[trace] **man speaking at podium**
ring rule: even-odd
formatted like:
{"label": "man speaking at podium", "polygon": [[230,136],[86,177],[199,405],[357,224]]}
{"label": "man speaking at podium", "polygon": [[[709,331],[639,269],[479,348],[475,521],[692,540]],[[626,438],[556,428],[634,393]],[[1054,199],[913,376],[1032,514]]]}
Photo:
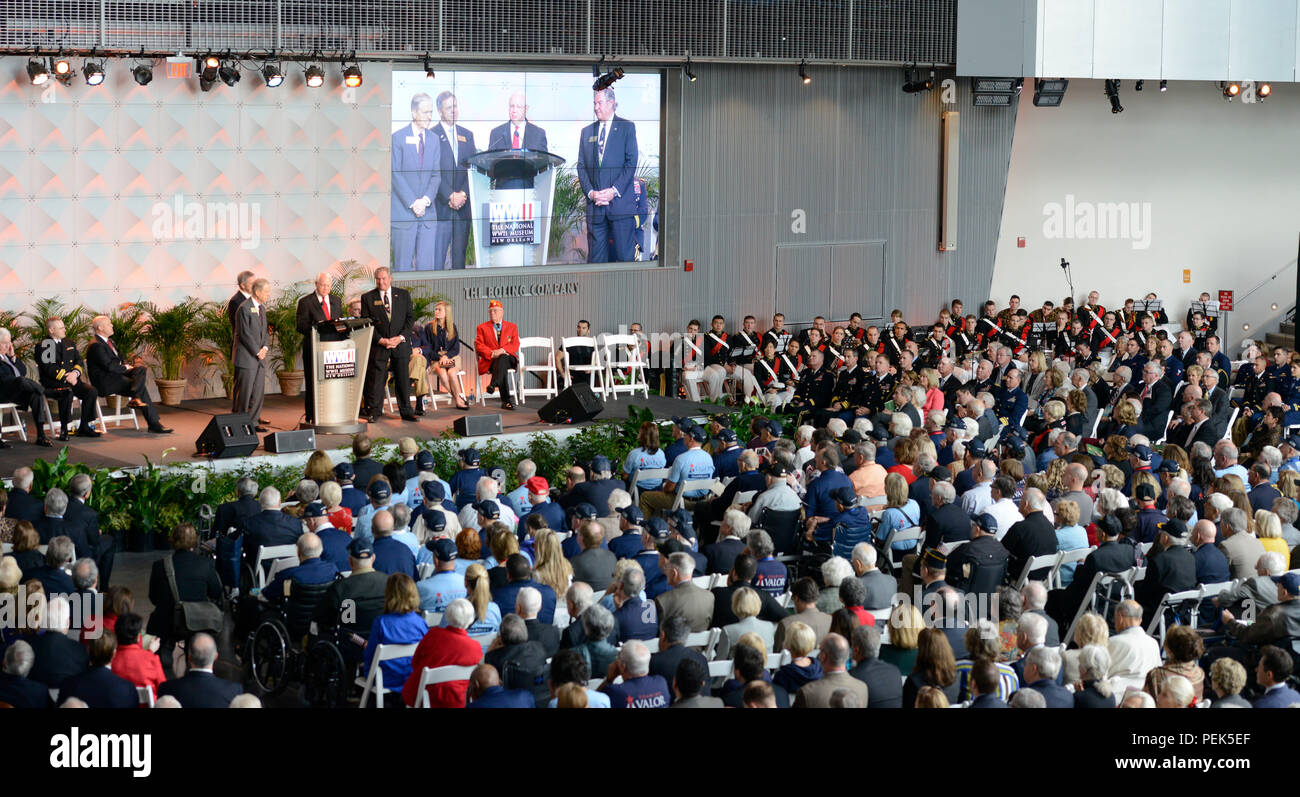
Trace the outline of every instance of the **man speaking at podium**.
{"label": "man speaking at podium", "polygon": [[313,371],[315,367],[311,331],[322,322],[337,320],[343,316],[342,302],[340,298],[331,294],[332,278],[330,274],[321,271],[315,278],[315,291],[300,298],[297,306],[296,329],[303,337],[302,348],[303,366],[307,376],[305,380],[305,417],[308,424],[315,424],[314,387]]}
{"label": "man speaking at podium", "polygon": [[[605,89],[594,93],[593,108],[597,121],[585,127],[580,136],[577,172],[581,186],[587,198],[588,245],[588,263],[634,261],[636,203],[632,184],[638,159],[635,124],[613,114],[617,106],[613,89]],[[612,237],[613,243],[612,252],[609,242]]]}
{"label": "man speaking at podium", "polygon": [[[495,128],[489,134],[489,150],[516,150],[523,149],[539,151],[548,151],[546,131],[535,124],[528,123],[526,98],[522,90],[511,94],[508,103],[508,122]],[[508,169],[503,169],[508,164],[502,163],[496,167],[496,189],[510,189],[533,188],[535,183],[532,177],[519,175]]]}

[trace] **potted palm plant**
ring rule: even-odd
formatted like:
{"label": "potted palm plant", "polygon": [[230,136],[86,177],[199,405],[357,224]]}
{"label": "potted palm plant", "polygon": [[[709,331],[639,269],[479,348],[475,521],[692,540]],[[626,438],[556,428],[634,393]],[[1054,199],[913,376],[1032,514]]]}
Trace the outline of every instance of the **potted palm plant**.
{"label": "potted palm plant", "polygon": [[149,346],[155,361],[155,377],[162,404],[170,406],[178,406],[184,396],[187,382],[183,375],[184,365],[199,343],[199,321],[203,303],[193,298],[189,298],[165,310],[152,303],[145,304],[145,311],[148,316],[142,340]]}
{"label": "potted palm plant", "polygon": [[125,362],[129,362],[133,355],[139,354],[144,344],[143,337],[147,320],[145,302],[127,302],[119,306],[108,314],[114,330],[113,342]]}
{"label": "potted palm plant", "polygon": [[276,342],[275,360],[277,364],[276,374],[280,384],[282,394],[286,396],[298,396],[302,390],[306,372],[297,363],[302,350],[302,337],[297,328],[297,297],[307,290],[300,284],[281,292],[278,298],[267,305],[267,321],[270,333]]}
{"label": "potted palm plant", "polygon": [[31,323],[29,334],[32,340],[39,341],[47,336],[48,322],[58,317],[65,323],[65,338],[75,342],[87,339],[91,332],[90,325],[91,315],[83,305],[68,309],[60,300],[54,298],[38,299],[34,304],[32,310],[24,315]]}
{"label": "potted palm plant", "polygon": [[205,304],[199,314],[199,330],[200,344],[198,350],[203,356],[206,365],[215,367],[220,379],[226,396],[233,396],[234,368],[232,357],[234,341],[234,335],[224,303],[210,302]]}

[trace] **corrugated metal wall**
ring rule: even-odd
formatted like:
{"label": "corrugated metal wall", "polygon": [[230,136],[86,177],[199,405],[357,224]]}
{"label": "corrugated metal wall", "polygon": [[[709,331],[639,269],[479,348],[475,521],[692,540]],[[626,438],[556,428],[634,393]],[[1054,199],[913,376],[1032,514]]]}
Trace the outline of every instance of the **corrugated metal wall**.
{"label": "corrugated metal wall", "polygon": [[[813,83],[803,86],[792,66],[698,64],[698,82],[682,83],[676,71],[668,71],[665,128],[670,131],[680,110],[681,160],[674,165],[672,133],[665,149],[664,184],[668,199],[663,222],[668,267],[548,275],[534,279],[474,275],[422,283],[452,298],[462,324],[486,319],[486,300],[465,300],[465,288],[549,281],[581,283],[577,295],[507,299],[507,313],[525,335],[570,335],[576,318],[588,318],[596,331],[614,331],[621,322],[642,321],[647,332],[681,330],[687,320],[722,313],[731,321],[749,313],[758,316],[762,327],[783,304],[774,287],[778,246],[884,241],[885,272],[883,297],[866,268],[859,283],[834,286],[860,308],[901,309],[910,323],[929,322],[950,298],[961,297],[968,308],[988,297],[1017,108],[973,108],[965,81],[959,81],[953,106],[942,105],[940,89],[919,95],[903,94],[900,69],[812,67]],[[940,175],[941,111],[961,111],[959,230],[957,252],[937,252]],[[791,213],[804,210],[807,232],[793,232]],[[684,273],[682,260],[693,259],[694,272]],[[677,216],[671,199],[680,192]]]}

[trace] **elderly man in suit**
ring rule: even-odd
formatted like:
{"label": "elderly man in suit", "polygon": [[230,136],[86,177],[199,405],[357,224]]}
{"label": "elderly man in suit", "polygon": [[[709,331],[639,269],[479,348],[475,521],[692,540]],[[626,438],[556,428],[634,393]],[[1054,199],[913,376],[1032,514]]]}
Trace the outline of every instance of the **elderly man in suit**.
{"label": "elderly man in suit", "polygon": [[500,301],[494,299],[489,302],[489,321],[479,324],[476,330],[475,344],[478,374],[491,374],[491,380],[486,388],[488,393],[500,388],[503,410],[514,410],[507,371],[518,368],[519,334],[515,323],[504,321],[504,307]]}
{"label": "elderly man in suit", "polygon": [[390,269],[381,266],[374,271],[376,288],[361,296],[361,315],[373,321],[374,327],[362,412],[371,423],[376,423],[382,415],[384,388],[390,372],[401,418],[413,422],[417,420],[411,407],[409,369],[414,321],[411,297],[408,291],[392,286],[392,275]]}
{"label": "elderly man in suit", "polygon": [[[546,130],[527,121],[528,107],[525,92],[516,90],[508,99],[508,121],[491,130],[489,137],[489,150],[523,150],[548,151]],[[526,177],[509,170],[510,161],[499,163],[493,176],[496,189],[527,189],[535,187],[533,177]]]}
{"label": "elderly man in suit", "polygon": [[633,185],[639,155],[634,123],[615,115],[617,105],[613,88],[594,92],[593,109],[597,121],[583,128],[579,142],[579,155],[576,169],[581,187],[587,198],[588,262],[593,263],[633,261],[635,254],[635,226],[636,200]]}
{"label": "elderly man in suit", "polygon": [[397,130],[392,137],[392,154],[391,227],[395,271],[433,270],[442,268],[442,262],[434,262],[439,229],[438,212],[432,208],[442,179],[440,171],[441,159],[440,142],[432,130],[434,123],[434,103],[429,94],[420,91],[411,98],[411,123]]}
{"label": "elderly man in suit", "polygon": [[[235,315],[235,332],[232,358],[234,366],[234,398],[232,412],[239,414],[247,414],[251,420],[260,419],[264,400],[266,371],[270,340],[266,314],[266,303],[269,296],[269,282],[263,278],[253,282],[251,298],[239,306]],[[260,425],[255,428],[258,433],[268,431]]]}
{"label": "elderly man in suit", "polygon": [[850,655],[850,644],[844,637],[836,633],[829,633],[821,643],[819,657],[824,673],[822,678],[807,683],[798,692],[793,703],[793,708],[829,708],[831,696],[838,690],[846,689],[857,698],[857,705],[862,708],[869,704],[868,688],[865,682],[848,674],[847,665]]}
{"label": "elderly man in suit", "polygon": [[147,369],[138,355],[133,357],[131,368],[127,367],[122,355],[112,340],[113,332],[112,320],[107,316],[101,315],[92,319],[92,329],[96,336],[85,352],[89,379],[100,396],[119,395],[131,397],[134,405],[141,407],[150,432],[157,434],[171,433],[172,429],[163,426],[149,396],[147,386]]}
{"label": "elderly man in suit", "polygon": [[[300,298],[297,306],[296,329],[302,336],[302,356],[304,369],[310,371],[314,366],[314,355],[312,343],[312,330],[320,324],[341,318],[344,314],[341,299],[330,292],[334,280],[328,272],[321,272],[316,275],[313,292]],[[309,375],[305,382],[305,397],[306,419],[308,423],[315,423],[314,381]]]}
{"label": "elderly man in suit", "polygon": [[450,251],[450,269],[464,269],[472,218],[472,210],[468,198],[469,181],[466,160],[477,152],[472,131],[455,123],[458,119],[458,100],[452,92],[444,91],[437,96],[435,105],[441,121],[433,128],[438,142],[440,178],[434,201],[439,222],[433,257],[434,269],[441,269]]}
{"label": "elderly man in suit", "polygon": [[708,629],[713,615],[714,597],[711,593],[693,584],[691,580],[695,565],[694,559],[684,552],[677,552],[668,556],[665,574],[670,589],[655,598],[661,623],[674,616],[684,616],[689,623],[691,632],[700,632]]}
{"label": "elderly man in suit", "polygon": [[255,279],[255,272],[244,270],[237,275],[237,290],[228,301],[226,308],[226,315],[233,330],[235,323],[235,314],[239,307],[252,296],[252,285]]}
{"label": "elderly man in suit", "polygon": [[215,676],[213,669],[217,656],[217,646],[212,636],[206,633],[194,634],[188,648],[188,670],[183,677],[165,682],[159,689],[159,697],[172,696],[180,702],[182,708],[228,708],[232,700],[243,691],[239,684]]}
{"label": "elderly man in suit", "polygon": [[[46,447],[53,447],[46,434],[43,422],[45,407],[45,390],[39,383],[28,377],[25,363],[17,354],[14,348],[10,331],[0,327],[0,401],[16,404],[30,410],[35,428],[34,445]],[[8,444],[0,440],[0,448],[9,448]]]}

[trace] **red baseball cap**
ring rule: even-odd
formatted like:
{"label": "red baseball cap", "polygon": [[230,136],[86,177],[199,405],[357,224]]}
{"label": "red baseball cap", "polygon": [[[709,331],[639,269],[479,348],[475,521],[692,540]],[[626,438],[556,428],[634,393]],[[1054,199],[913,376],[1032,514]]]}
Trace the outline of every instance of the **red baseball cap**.
{"label": "red baseball cap", "polygon": [[494,299],[489,302],[489,308],[498,307],[503,308],[503,303],[499,300]]}
{"label": "red baseball cap", "polygon": [[549,493],[549,485],[545,477],[535,476],[528,479],[525,484],[530,493],[538,495],[545,495]]}

